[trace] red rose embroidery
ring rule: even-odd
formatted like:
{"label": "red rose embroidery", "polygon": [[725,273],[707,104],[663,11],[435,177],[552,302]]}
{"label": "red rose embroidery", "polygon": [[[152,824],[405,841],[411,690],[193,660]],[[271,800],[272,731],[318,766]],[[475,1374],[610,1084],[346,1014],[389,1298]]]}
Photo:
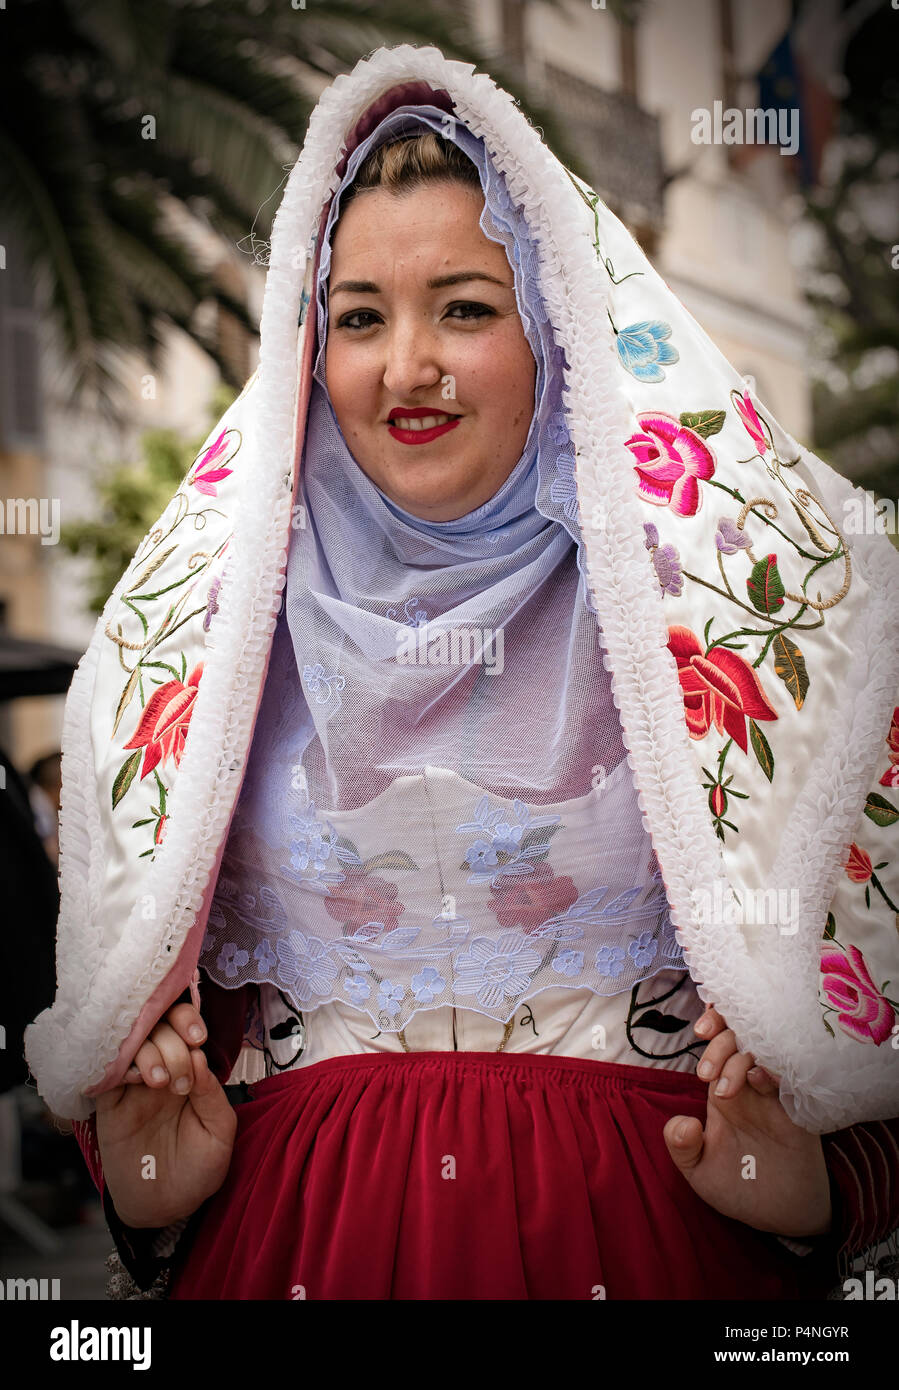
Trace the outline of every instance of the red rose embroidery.
{"label": "red rose embroidery", "polygon": [[843,865],[849,878],[855,883],[865,883],[872,877],[873,865],[869,855],[853,842],[850,849],[849,859]]}
{"label": "red rose embroidery", "polygon": [[769,702],[756,672],[737,652],[721,647],[714,647],[705,656],[696,635],[684,626],[674,625],[669,628],[668,646],[676,660],[684,701],[686,720],[690,736],[695,739],[703,738],[714,724],[718,731],[726,730],[743,752],[747,751],[746,719],[774,721],[778,716]]}
{"label": "red rose embroidery", "polygon": [[496,885],[491,884],[492,908],[501,926],[511,928],[519,925],[526,931],[534,930],[549,919],[566,911],[577,899],[578,893],[572,879],[568,876],[556,877],[550,865],[544,862],[536,865],[532,874],[503,879]]}
{"label": "red rose embroidery", "polygon": [[828,947],[822,952],[821,965],[823,976],[823,990],[829,1001],[838,1012],[838,1021],[844,1030],[859,1041],[873,1043],[878,1046],[891,1036],[896,1012],[874,984],[862,954],[854,945],[850,945],[846,954]]}
{"label": "red rose embroidery", "polygon": [[141,774],[141,780],[160,763],[164,764],[173,757],[176,767],[180,764],[203,666],[201,661],[188,677],[186,685],[179,680],[169,681],[159,687],[145,706],[135,733],[129,741],[123,745],[125,749],[145,748]]}
{"label": "red rose embroidery", "polygon": [[324,900],[324,908],[332,918],[344,925],[349,935],[353,935],[370,922],[380,923],[388,931],[395,929],[399,918],[405,909],[405,905],[398,901],[398,886],[375,875],[358,870],[347,870],[344,879],[339,883],[330,885],[328,895]]}

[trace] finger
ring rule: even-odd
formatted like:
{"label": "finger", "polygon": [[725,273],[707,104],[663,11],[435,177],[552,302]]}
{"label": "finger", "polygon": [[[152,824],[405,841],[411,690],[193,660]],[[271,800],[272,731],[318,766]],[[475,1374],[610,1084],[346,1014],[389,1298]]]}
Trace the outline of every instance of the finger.
{"label": "finger", "polygon": [[694,1031],[704,1038],[710,1039],[727,1028],[727,1022],[713,1004],[707,1004],[704,1012],[694,1026]]}
{"label": "finger", "polygon": [[143,1084],[143,1078],[138,1067],[132,1064],[126,1072],[122,1080],[125,1085],[138,1083]]}
{"label": "finger", "polygon": [[663,1136],[670,1155],[676,1166],[686,1175],[699,1163],[702,1155],[704,1140],[704,1130],[701,1122],[698,1118],[678,1115],[671,1118],[666,1124],[663,1130]]}
{"label": "finger", "polygon": [[185,1043],[194,1047],[200,1045],[206,1040],[207,1030],[201,1015],[190,1003],[184,1002],[175,1005],[169,1009],[164,1018],[165,1022],[169,1024]]}
{"label": "finger", "polygon": [[727,1029],[714,1038],[704,1050],[702,1059],[697,1068],[697,1075],[703,1080],[710,1081],[718,1077],[721,1069],[726,1060],[734,1053],[738,1051],[735,1036],[732,1029]]}
{"label": "finger", "polygon": [[170,1079],[169,1088],[178,1094],[184,1095],[189,1092],[193,1081],[193,1069],[191,1063],[191,1050],[167,1023],[161,1021],[154,1029],[151,1037],[162,1058],[162,1064],[167,1069]]}
{"label": "finger", "polygon": [[109,1111],[114,1109],[126,1092],[126,1086],[120,1085],[98,1094],[95,1098],[97,1115],[100,1116]]}
{"label": "finger", "polygon": [[779,1079],[761,1066],[755,1066],[747,1072],[747,1080],[754,1090],[761,1095],[770,1095],[779,1093]]}
{"label": "finger", "polygon": [[161,1052],[152,1039],[152,1035],[141,1046],[135,1056],[133,1065],[137,1068],[144,1083],[152,1088],[159,1089],[168,1085],[171,1080]]}
{"label": "finger", "polygon": [[750,1053],[737,1052],[729,1058],[723,1065],[718,1079],[713,1088],[716,1098],[730,1099],[737,1095],[743,1088],[748,1071],[753,1067],[755,1059]]}
{"label": "finger", "polygon": [[224,1140],[226,1132],[232,1136],[237,1123],[236,1114],[223,1089],[209,1067],[207,1058],[201,1048],[192,1052],[193,1074],[193,1083],[190,1095],[190,1103],[202,1125]]}

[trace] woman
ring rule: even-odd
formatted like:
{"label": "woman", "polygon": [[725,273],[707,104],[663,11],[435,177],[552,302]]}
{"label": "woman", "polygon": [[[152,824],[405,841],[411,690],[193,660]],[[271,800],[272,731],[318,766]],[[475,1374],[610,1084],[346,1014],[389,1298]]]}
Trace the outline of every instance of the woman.
{"label": "woman", "polygon": [[[308,390],[300,479],[286,559],[285,595],[252,714],[252,747],[232,821],[187,935],[119,943],[146,960],[129,1034],[96,1082],[96,1133],[111,1220],[126,1258],[176,1256],[173,1298],[508,1297],[792,1297],[825,1292],[834,1275],[825,1258],[886,1233],[897,1213],[851,1205],[846,1143],[868,1145],[874,1162],[889,1162],[890,1128],[861,1124],[821,1140],[850,1093],[835,1098],[820,1047],[785,1039],[810,1002],[788,1021],[741,997],[751,982],[796,989],[810,945],[804,923],[778,902],[761,951],[713,906],[700,933],[674,930],[670,880],[685,873],[662,826],[659,789],[628,776],[641,736],[625,718],[621,580],[584,543],[585,502],[595,532],[616,532],[613,478],[583,478],[574,455],[591,407],[579,405],[578,319],[567,336],[547,239],[536,237],[523,163],[501,172],[446,91],[463,82],[456,66],[418,52],[431,81],[410,84],[410,51],[379,54],[359,82],[338,191],[323,210],[306,287],[317,331],[302,334],[301,392]],[[174,877],[188,841],[166,842],[199,803],[168,795],[158,767],[213,755],[224,788],[250,743],[225,739],[216,759],[210,679],[218,631],[238,621],[240,546],[202,606],[208,665],[182,663],[144,704],[111,787],[114,810],[139,775],[158,780],[152,854]],[[727,734],[708,795],[716,835],[727,845],[735,752],[751,746],[769,784],[774,758],[758,723],[784,717],[784,703],[729,640],[700,647],[693,626],[675,622],[666,635],[680,675],[679,735]],[[643,500],[694,519],[727,451],[705,443],[724,428],[715,411],[637,413],[626,442]],[[866,974],[851,913],[829,932],[830,1011],[875,1049],[890,1037],[891,1000]],[[786,596],[799,605],[788,626],[810,644],[836,601],[789,593],[770,554],[746,580],[768,645],[803,659],[774,617]],[[638,382],[659,382],[681,358],[667,321],[612,318],[618,364]],[[214,497],[240,465],[242,418],[259,460],[267,423],[285,428],[259,397],[254,416],[235,407],[188,480]],[[676,599],[688,567],[645,521],[640,576]],[[732,409],[780,486],[784,437],[739,393]],[[178,504],[119,591],[160,590],[161,544],[182,520]],[[869,1118],[893,1115],[894,1080],[883,1066],[857,1071]],[[804,538],[817,531],[816,569],[848,558],[798,489]],[[119,698],[115,729],[153,662],[145,658],[185,619],[172,608]],[[746,505],[714,533],[721,556],[751,552]],[[322,101],[303,154],[309,185],[334,115]],[[607,359],[596,364],[602,431],[617,427]],[[570,181],[592,220],[572,235],[601,237],[597,200]],[[250,1099],[234,1111],[220,1082],[247,1080]],[[262,379],[279,366],[263,319]],[[871,675],[879,710],[896,662]],[[781,1080],[754,1064],[754,1053],[790,1064]],[[200,965],[199,982],[167,963],[163,951]],[[601,264],[615,286],[647,269],[618,273],[607,249]],[[644,746],[665,763],[664,719]],[[693,355],[723,372],[694,326]],[[534,172],[550,157],[535,138],[527,151]],[[640,672],[654,659],[636,621]],[[285,264],[273,252],[267,304]],[[247,1023],[259,1046],[239,1049]]]}

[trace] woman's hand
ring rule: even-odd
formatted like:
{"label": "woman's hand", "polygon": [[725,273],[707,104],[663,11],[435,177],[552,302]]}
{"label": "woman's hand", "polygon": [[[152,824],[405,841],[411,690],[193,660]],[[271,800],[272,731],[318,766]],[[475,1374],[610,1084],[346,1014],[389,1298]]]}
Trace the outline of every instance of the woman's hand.
{"label": "woman's hand", "polygon": [[[710,1083],[705,1128],[697,1117],[673,1116],[662,1131],[671,1157],[696,1194],[722,1214],[764,1231],[795,1238],[823,1235],[830,1231],[832,1216],[829,1180],[820,1136],[807,1132],[791,1121],[779,1099],[778,1080],[755,1064],[752,1055],[738,1052],[734,1034],[711,1005],[695,1026],[700,1036],[711,1039],[696,1074]],[[717,1092],[722,1080],[728,1084],[724,1095]]]}
{"label": "woman's hand", "polygon": [[237,1127],[237,1118],[222,1088],[211,1072],[200,1044],[207,1034],[200,1014],[189,1003],[174,1004],[142,1044],[122,1085],[97,1096],[97,1135],[106,1184],[121,1222],[130,1227],[163,1227],[192,1214],[225,1181]]}

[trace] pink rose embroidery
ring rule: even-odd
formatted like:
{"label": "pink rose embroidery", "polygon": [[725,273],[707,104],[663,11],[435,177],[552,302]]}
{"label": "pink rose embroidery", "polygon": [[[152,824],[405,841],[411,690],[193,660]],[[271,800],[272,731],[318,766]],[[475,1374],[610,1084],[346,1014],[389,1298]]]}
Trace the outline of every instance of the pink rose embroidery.
{"label": "pink rose embroidery", "polygon": [[684,701],[686,722],[690,736],[695,739],[704,738],[714,723],[720,734],[724,729],[745,754],[747,750],[746,718],[770,721],[779,718],[768,700],[756,672],[738,653],[724,647],[713,647],[706,656],[695,634],[683,625],[671,625],[668,646],[676,660]]}
{"label": "pink rose embroidery", "polygon": [[751,398],[747,392],[741,397],[734,396],[734,405],[747,431],[753,440],[759,453],[764,455],[769,446],[764,430]]}
{"label": "pink rose embroidery", "polygon": [[203,669],[201,661],[188,677],[186,685],[179,680],[169,681],[158,688],[145,706],[136,730],[131,739],[122,746],[126,749],[145,748],[141,776],[143,780],[160,762],[164,765],[171,757],[179,766]]}
{"label": "pink rose embroidery", "polygon": [[891,1034],[896,1012],[874,984],[861,952],[851,944],[846,953],[829,947],[823,950],[821,960],[824,992],[832,1006],[837,1010],[838,1021],[844,1030],[859,1041],[881,1045]]}
{"label": "pink rose embroidery", "polygon": [[700,508],[702,501],[699,482],[711,478],[715,471],[715,459],[707,444],[697,433],[683,425],[673,417],[663,413],[643,413],[637,417],[643,429],[625,442],[634,457],[641,496],[656,505],[669,506],[678,516],[694,516]]}
{"label": "pink rose embroidery", "polygon": [[222,431],[218,437],[202,456],[190,481],[202,493],[211,497],[217,497],[215,484],[223,480],[234,471],[229,468],[212,466],[226,450],[225,440],[227,431]]}
{"label": "pink rose embroidery", "polygon": [[899,705],[893,711],[890,729],[886,741],[889,752],[890,766],[880,779],[880,785],[899,788]]}

